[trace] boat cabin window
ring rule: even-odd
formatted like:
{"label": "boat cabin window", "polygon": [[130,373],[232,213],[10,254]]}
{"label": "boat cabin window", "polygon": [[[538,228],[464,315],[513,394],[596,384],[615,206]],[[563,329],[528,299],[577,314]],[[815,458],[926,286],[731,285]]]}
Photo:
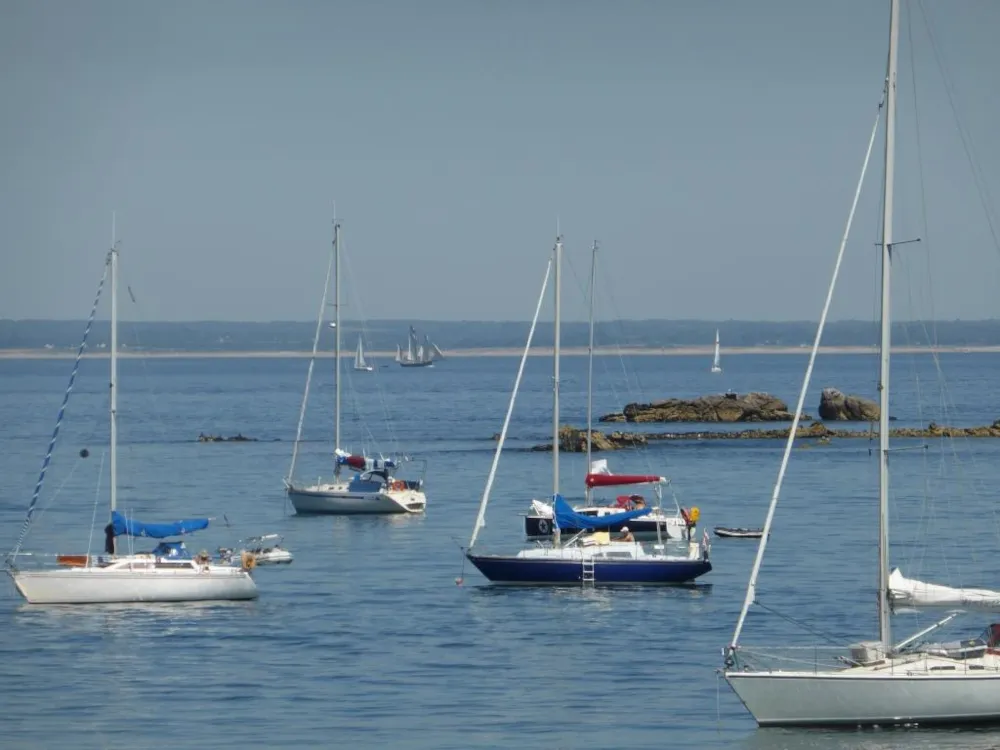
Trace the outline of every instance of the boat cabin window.
{"label": "boat cabin window", "polygon": [[158,560],[156,564],[156,569],[191,569],[193,566],[190,561],[176,561]]}

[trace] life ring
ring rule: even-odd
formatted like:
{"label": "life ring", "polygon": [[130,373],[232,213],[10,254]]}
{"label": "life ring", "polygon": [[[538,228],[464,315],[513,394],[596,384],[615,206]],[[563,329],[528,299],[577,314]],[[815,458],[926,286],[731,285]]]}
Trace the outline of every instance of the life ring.
{"label": "life ring", "polygon": [[538,529],[541,534],[546,535],[550,532],[550,526],[548,520],[543,518],[539,520],[538,525]]}

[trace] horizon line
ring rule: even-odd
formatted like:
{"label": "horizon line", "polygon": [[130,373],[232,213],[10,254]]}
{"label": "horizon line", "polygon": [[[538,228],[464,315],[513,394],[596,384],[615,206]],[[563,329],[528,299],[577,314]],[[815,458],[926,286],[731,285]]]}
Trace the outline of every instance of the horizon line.
{"label": "horizon line", "polygon": [[[659,318],[611,318],[594,321],[595,325],[603,323],[701,323],[715,325],[732,324],[818,324],[818,320],[802,319],[779,320],[759,319]],[[121,319],[120,323],[139,324],[250,324],[259,325],[280,324],[315,325],[315,320],[276,319],[264,320],[207,319],[185,320],[133,320]],[[364,323],[498,324],[530,324],[530,319],[448,319],[411,317],[407,318],[364,318]],[[958,318],[912,319],[894,320],[895,323],[1000,323],[1000,318]],[[85,322],[85,318],[18,318],[0,316],[0,323],[75,323]],[[857,324],[877,324],[877,320],[852,318],[827,320],[826,325],[850,323]],[[564,320],[562,324],[589,324],[588,320]],[[551,323],[551,320],[539,320],[538,323]],[[94,320],[109,321],[104,317],[98,317]]]}

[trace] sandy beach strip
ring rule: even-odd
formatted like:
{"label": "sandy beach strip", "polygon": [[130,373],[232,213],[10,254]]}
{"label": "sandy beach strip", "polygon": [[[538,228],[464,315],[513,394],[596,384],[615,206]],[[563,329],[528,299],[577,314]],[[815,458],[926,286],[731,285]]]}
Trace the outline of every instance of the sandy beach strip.
{"label": "sandy beach strip", "polygon": [[[257,351],[121,350],[119,358],[234,359],[282,359],[309,358],[312,352],[287,350]],[[595,356],[686,356],[711,357],[713,346],[690,346],[686,347],[595,347]],[[1000,352],[1000,346],[942,346],[936,347],[901,346],[892,348],[894,354],[915,354],[992,353]],[[30,360],[47,359],[73,359],[76,355],[76,350],[36,349],[0,349],[0,359]],[[728,347],[721,350],[722,356],[759,355],[808,355],[810,347],[757,346],[753,347]],[[444,350],[445,358],[518,357],[523,352],[522,348],[471,348],[467,349]],[[877,354],[877,348],[872,346],[820,347],[819,354],[826,355]],[[394,360],[395,351],[372,351],[366,355],[383,363]],[[566,347],[561,350],[562,356],[587,356],[587,347]],[[552,356],[552,347],[532,347],[530,356]],[[101,359],[109,357],[107,350],[92,351],[84,353],[84,358]],[[333,359],[333,352],[323,351],[317,353],[317,357]],[[352,359],[354,351],[343,351],[340,356]]]}

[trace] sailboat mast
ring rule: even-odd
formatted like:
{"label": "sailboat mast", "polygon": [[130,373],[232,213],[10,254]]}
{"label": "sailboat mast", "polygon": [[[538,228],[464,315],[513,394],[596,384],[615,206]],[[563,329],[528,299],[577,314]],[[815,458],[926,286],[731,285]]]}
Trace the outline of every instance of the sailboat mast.
{"label": "sailboat mast", "polygon": [[117,300],[118,282],[117,275],[118,255],[115,236],[116,232],[115,217],[113,212],[112,227],[112,241],[110,253],[111,297],[110,370],[109,393],[110,442],[110,511],[115,512],[117,504],[117,357],[118,353],[117,320]]}
{"label": "sailboat mast", "polygon": [[[598,245],[595,239],[592,248],[592,263],[589,294],[589,329],[588,362],[587,435],[586,450],[586,470],[589,474],[591,465],[592,445],[592,399],[593,375],[594,327],[594,300],[596,281],[596,266]],[[592,488],[588,486],[586,490],[586,498],[589,503]]]}
{"label": "sailboat mast", "polygon": [[335,338],[335,409],[336,413],[335,422],[335,450],[339,450],[341,446],[340,436],[341,420],[341,385],[340,381],[341,361],[340,287],[340,224],[334,220],[334,254],[335,278],[334,282]]}
{"label": "sailboat mast", "polygon": [[553,497],[559,494],[559,393],[560,371],[561,279],[562,235],[557,236],[554,254],[555,265],[554,282],[554,335],[553,386]]}
{"label": "sailboat mast", "polygon": [[889,595],[889,511],[888,507],[889,475],[888,459],[889,449],[889,425],[891,329],[891,258],[893,222],[895,123],[896,117],[896,91],[899,12],[899,0],[891,0],[888,66],[886,82],[886,127],[883,198],[884,205],[881,250],[881,325],[879,389],[880,393],[879,460],[879,537],[878,541],[879,563],[878,602],[879,636],[883,648],[887,654],[892,649]]}

